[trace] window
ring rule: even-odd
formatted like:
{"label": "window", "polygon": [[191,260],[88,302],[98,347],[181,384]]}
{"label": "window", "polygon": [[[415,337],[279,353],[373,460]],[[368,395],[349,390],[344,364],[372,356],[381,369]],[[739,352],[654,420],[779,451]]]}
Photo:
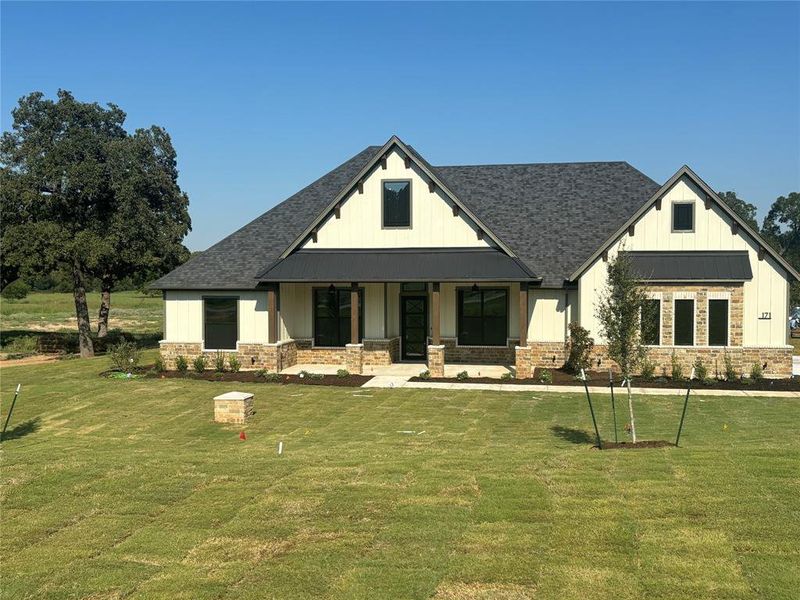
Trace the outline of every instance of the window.
{"label": "window", "polygon": [[472,345],[505,346],[507,342],[508,320],[508,291],[503,289],[482,288],[476,291],[468,289],[458,290],[458,341],[460,345]]}
{"label": "window", "polygon": [[411,227],[411,181],[383,181],[383,227],[387,228],[404,227]]}
{"label": "window", "polygon": [[728,346],[728,299],[710,299],[708,303],[708,344],[711,346]]}
{"label": "window", "polygon": [[427,292],[427,283],[401,283],[401,292]]}
{"label": "window", "polygon": [[204,348],[212,350],[235,350],[238,337],[238,298],[224,297],[205,297],[204,302]]}
{"label": "window", "polygon": [[[350,288],[316,288],[314,292],[314,342],[316,346],[327,346],[340,347],[351,343],[350,329],[351,317]],[[358,293],[359,303],[359,343],[363,338],[363,328],[364,324],[363,309],[363,289],[359,289]]]}
{"label": "window", "polygon": [[675,232],[690,232],[694,230],[693,218],[694,216],[694,203],[673,203],[672,226],[672,230]]}
{"label": "window", "polygon": [[674,305],[674,345],[683,346],[690,346],[694,345],[694,299],[676,299]]}
{"label": "window", "polygon": [[642,307],[641,320],[641,343],[647,345],[660,345],[660,339],[661,303],[661,299],[646,299]]}

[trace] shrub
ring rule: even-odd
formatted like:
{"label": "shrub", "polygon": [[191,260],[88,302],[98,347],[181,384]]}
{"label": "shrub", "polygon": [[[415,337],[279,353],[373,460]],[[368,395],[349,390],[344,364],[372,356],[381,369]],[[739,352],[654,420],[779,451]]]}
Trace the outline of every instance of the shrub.
{"label": "shrub", "polygon": [[733,361],[727,351],[724,354],[724,359],[725,379],[728,381],[733,381],[737,379],[737,374],[733,365]]}
{"label": "shrub", "polygon": [[674,349],[671,356],[671,378],[676,381],[684,380],[683,368],[678,359]]}
{"label": "shrub", "polygon": [[511,380],[513,377],[512,373],[508,372],[503,372],[500,378],[502,380]]}
{"label": "shrub", "polygon": [[762,366],[759,362],[755,362],[752,366],[750,370],[750,379],[753,381],[761,381],[763,378],[763,370]]}
{"label": "shrub", "polygon": [[463,381],[469,379],[469,375],[467,371],[462,371],[458,373],[457,372],[456,379]]}
{"label": "shrub", "polygon": [[582,369],[588,369],[591,364],[591,353],[594,347],[594,340],[589,334],[588,330],[576,323],[569,323],[569,339],[567,343],[568,356],[565,366],[572,373],[579,374]]}
{"label": "shrub", "polygon": [[264,375],[265,380],[269,382],[276,383],[281,381],[281,377],[279,373],[273,372],[266,372]]}
{"label": "shrub", "polygon": [[23,336],[15,338],[3,348],[3,351],[11,355],[17,355],[26,356],[38,353],[38,344],[36,336]]}
{"label": "shrub", "polygon": [[338,378],[346,378],[350,376],[350,374],[348,370],[344,369],[338,369],[336,374]]}
{"label": "shrub", "polygon": [[29,285],[24,281],[20,279],[18,279],[10,283],[2,290],[1,296],[8,300],[20,300],[25,298],[30,293],[31,289]]}
{"label": "shrub", "polygon": [[313,373],[305,370],[303,370],[298,374],[302,378],[306,378],[314,380],[319,380],[323,379],[324,375],[322,374]]}
{"label": "shrub", "polygon": [[551,371],[547,369],[542,369],[539,374],[539,380],[541,383],[548,384],[552,383],[553,379]]}
{"label": "shrub", "polygon": [[194,370],[198,373],[202,373],[206,370],[207,362],[206,356],[200,353],[193,361],[193,366]]}
{"label": "shrub", "polygon": [[163,359],[160,355],[157,355],[154,365],[154,370],[157,372],[162,373],[166,371],[166,367],[165,363]]}
{"label": "shrub", "polygon": [[186,358],[179,354],[176,358],[176,370],[182,373],[186,373],[188,370],[188,362]]}
{"label": "shrub", "polygon": [[708,373],[708,369],[700,357],[697,357],[693,365],[695,371],[695,375],[698,380],[702,382],[706,382],[709,378]]}
{"label": "shrub", "polygon": [[139,351],[134,342],[123,339],[116,344],[109,347],[108,353],[112,363],[117,369],[125,371],[131,371],[138,365],[139,359]]}
{"label": "shrub", "polygon": [[217,350],[214,360],[214,367],[216,372],[221,373],[225,372],[225,355],[221,352]]}
{"label": "shrub", "polygon": [[228,357],[228,361],[229,367],[231,372],[235,373],[239,372],[241,368],[241,364],[239,360],[236,355],[230,354]]}
{"label": "shrub", "polygon": [[656,366],[649,358],[645,357],[641,364],[641,377],[646,380],[653,379],[656,370]]}
{"label": "shrub", "polygon": [[431,374],[429,370],[425,370],[425,371],[420,372],[418,376],[421,380],[422,379],[426,380],[431,378]]}

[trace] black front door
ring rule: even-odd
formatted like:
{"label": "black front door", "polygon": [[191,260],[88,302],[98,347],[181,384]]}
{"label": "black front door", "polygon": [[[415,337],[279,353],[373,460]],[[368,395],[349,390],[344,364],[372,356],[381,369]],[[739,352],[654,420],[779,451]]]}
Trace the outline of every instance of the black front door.
{"label": "black front door", "polygon": [[427,296],[401,296],[401,320],[402,354],[402,360],[425,360],[427,347]]}

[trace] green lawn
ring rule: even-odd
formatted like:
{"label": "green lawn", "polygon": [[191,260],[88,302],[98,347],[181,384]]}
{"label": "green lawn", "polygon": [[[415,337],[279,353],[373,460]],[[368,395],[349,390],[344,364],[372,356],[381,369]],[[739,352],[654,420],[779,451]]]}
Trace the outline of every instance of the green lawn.
{"label": "green lawn", "polygon": [[[0,317],[4,331],[15,330],[46,331],[76,331],[76,321],[74,301],[71,293],[31,293],[25,299],[12,301],[4,299],[0,302]],[[132,333],[156,333],[162,331],[163,315],[163,303],[160,296],[144,295],[138,292],[131,291],[113,293],[111,299],[110,327],[119,328]],[[94,292],[87,295],[93,329],[95,329],[100,300],[99,293]]]}
{"label": "green lawn", "polygon": [[[418,390],[379,390],[236,384],[236,389],[255,391],[257,414],[247,428],[247,441],[238,440],[239,427],[213,424],[211,398],[231,384],[174,380],[107,380],[96,376],[108,363],[102,358],[1,368],[3,416],[18,382],[24,386],[12,423],[14,437],[2,442],[2,593],[4,598],[380,598],[695,599],[796,598],[800,583],[800,404],[795,400],[751,398],[693,398],[681,448],[635,451],[595,451],[587,441],[592,422],[582,395]],[[677,397],[637,399],[637,423],[642,439],[673,438],[682,400]],[[601,430],[610,434],[610,410],[607,398],[596,398]],[[285,441],[285,456],[276,456],[277,441]]]}

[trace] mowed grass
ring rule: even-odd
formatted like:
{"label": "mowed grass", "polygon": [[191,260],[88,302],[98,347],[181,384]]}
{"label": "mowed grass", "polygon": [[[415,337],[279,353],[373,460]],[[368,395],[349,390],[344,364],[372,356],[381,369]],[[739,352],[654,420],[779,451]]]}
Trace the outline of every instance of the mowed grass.
{"label": "mowed grass", "polygon": [[[96,375],[109,364],[100,358],[1,369],[3,416],[18,382],[24,386],[12,422],[12,437],[2,443],[2,593],[4,598],[416,598],[463,599],[796,598],[800,584],[800,404],[796,400],[757,398],[691,398],[681,448],[634,451],[590,450],[592,428],[585,397],[580,395],[462,391],[342,389],[305,386],[246,385],[174,380],[107,380]],[[671,397],[636,398],[637,424],[642,439],[673,439],[683,398]],[[255,392],[257,414],[245,428],[212,423],[212,396],[231,389]],[[595,402],[602,433],[612,436],[609,397],[597,396]],[[281,439],[285,444],[282,458],[275,449]]]}
{"label": "mowed grass", "polygon": [[[74,300],[71,293],[38,293],[30,293],[24,300],[0,300],[0,316],[3,331],[76,331],[76,318]],[[130,333],[157,333],[163,330],[163,301],[159,295],[147,295],[132,291],[112,293],[109,327],[118,328]],[[100,299],[99,292],[87,293],[92,329],[96,331]]]}

